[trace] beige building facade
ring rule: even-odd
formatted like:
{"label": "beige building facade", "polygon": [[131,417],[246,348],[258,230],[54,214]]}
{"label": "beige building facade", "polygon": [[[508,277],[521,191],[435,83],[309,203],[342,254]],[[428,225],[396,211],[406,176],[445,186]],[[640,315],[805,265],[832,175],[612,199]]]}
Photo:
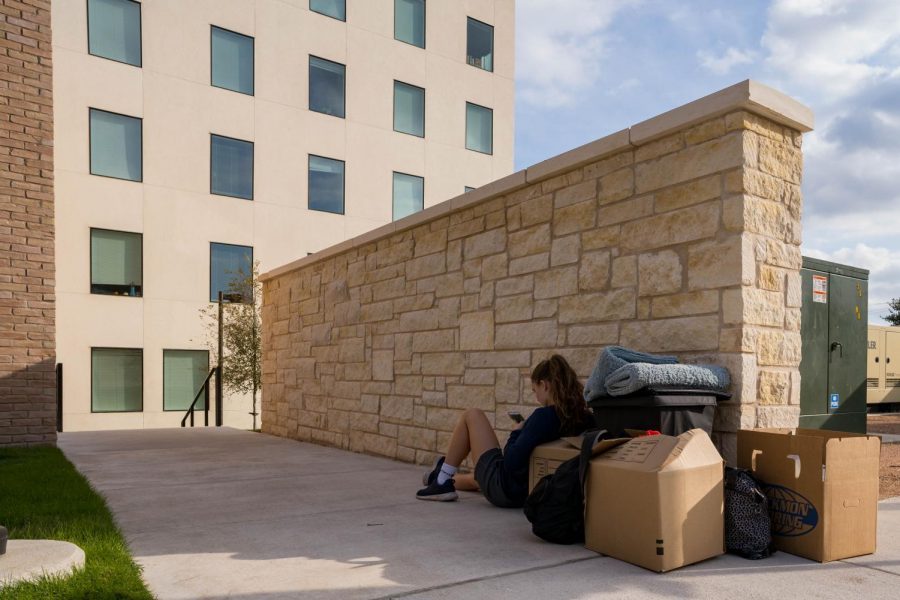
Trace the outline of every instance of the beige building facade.
{"label": "beige building facade", "polygon": [[[184,402],[172,381],[187,376],[183,368],[208,347],[199,311],[207,306],[223,276],[210,271],[231,263],[216,252],[250,247],[263,272],[391,222],[400,213],[434,205],[509,174],[513,170],[514,0],[343,1],[299,0],[65,0],[52,4],[55,127],[57,360],[64,365],[64,425],[65,431],[177,426],[182,416]],[[250,399],[226,395],[224,424],[249,428]],[[402,109],[424,100],[424,121]],[[411,190],[397,208],[393,194]],[[203,369],[215,366],[212,354]]]}

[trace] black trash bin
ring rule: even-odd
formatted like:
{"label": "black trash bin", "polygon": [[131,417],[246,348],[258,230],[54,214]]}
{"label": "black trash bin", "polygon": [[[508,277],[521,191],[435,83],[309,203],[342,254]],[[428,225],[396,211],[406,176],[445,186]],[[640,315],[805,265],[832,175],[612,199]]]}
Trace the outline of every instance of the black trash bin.
{"label": "black trash bin", "polygon": [[729,394],[709,391],[693,390],[673,390],[657,391],[646,389],[628,396],[598,398],[588,403],[593,412],[597,426],[606,429],[616,436],[625,436],[625,429],[644,430],[655,430],[665,435],[675,436],[692,429],[699,428],[711,434],[717,401],[730,398]]}

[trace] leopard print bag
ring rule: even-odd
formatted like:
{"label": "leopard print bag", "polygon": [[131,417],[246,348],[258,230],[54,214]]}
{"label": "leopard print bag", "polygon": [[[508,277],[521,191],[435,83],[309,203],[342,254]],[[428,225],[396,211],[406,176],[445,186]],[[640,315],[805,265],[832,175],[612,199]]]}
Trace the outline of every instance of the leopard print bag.
{"label": "leopard print bag", "polygon": [[759,559],[768,557],[775,551],[772,544],[771,523],[768,507],[768,501],[761,485],[746,469],[738,469],[726,468],[724,509],[725,546],[727,551],[749,559]]}

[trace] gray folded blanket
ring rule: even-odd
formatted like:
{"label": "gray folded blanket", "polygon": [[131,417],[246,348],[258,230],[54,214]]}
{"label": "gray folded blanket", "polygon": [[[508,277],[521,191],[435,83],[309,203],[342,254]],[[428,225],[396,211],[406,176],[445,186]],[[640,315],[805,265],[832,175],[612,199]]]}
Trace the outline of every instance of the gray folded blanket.
{"label": "gray folded blanket", "polygon": [[607,389],[605,383],[608,377],[616,370],[630,363],[669,364],[677,364],[677,359],[673,356],[657,355],[639,352],[620,346],[610,346],[601,351],[596,364],[584,387],[584,399],[589,402],[599,397],[608,396]]}
{"label": "gray folded blanket", "polygon": [[624,365],[609,375],[605,382],[608,393],[612,396],[621,396],[636,392],[651,385],[655,390],[674,389],[688,389],[726,391],[730,384],[729,372],[724,368],[716,366],[673,364],[657,364],[634,363]]}

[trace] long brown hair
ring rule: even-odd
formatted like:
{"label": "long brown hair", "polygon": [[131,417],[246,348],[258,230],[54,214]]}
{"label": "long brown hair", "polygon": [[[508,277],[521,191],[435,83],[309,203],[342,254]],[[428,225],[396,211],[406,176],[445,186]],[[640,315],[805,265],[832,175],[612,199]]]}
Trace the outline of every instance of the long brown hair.
{"label": "long brown hair", "polygon": [[548,359],[542,361],[532,370],[531,379],[534,384],[543,381],[549,382],[551,399],[557,415],[561,423],[561,432],[565,434],[578,433],[577,429],[585,420],[588,415],[588,409],[583,396],[583,386],[578,380],[577,375],[565,358],[555,353]]}

